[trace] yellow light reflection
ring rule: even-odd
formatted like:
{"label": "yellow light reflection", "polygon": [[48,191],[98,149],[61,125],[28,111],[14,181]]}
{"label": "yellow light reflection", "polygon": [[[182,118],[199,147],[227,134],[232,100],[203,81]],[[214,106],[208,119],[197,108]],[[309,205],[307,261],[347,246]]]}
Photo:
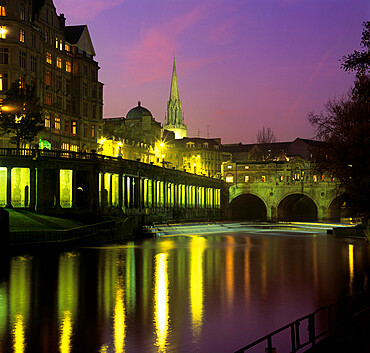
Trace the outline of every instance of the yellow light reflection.
{"label": "yellow light reflection", "polygon": [[193,341],[196,342],[199,340],[203,323],[204,290],[203,289],[203,253],[205,246],[206,239],[199,237],[193,237],[191,243],[191,255],[190,290],[191,312],[192,323]]}
{"label": "yellow light reflection", "polygon": [[157,339],[156,340],[156,345],[159,349],[158,348],[158,352],[164,352],[167,344],[167,337],[169,329],[168,287],[168,277],[167,260],[168,254],[160,253],[155,256],[155,299],[154,297],[155,303],[154,321],[156,332]]}
{"label": "yellow light reflection", "polygon": [[71,313],[69,310],[65,310],[64,312],[63,310],[63,316],[60,328],[60,335],[61,333],[60,339],[60,343],[59,348],[61,353],[70,353],[71,351],[71,346],[72,328],[72,324]]}
{"label": "yellow light reflection", "polygon": [[350,282],[349,287],[350,285],[350,291],[351,293],[353,289],[354,271],[354,246],[353,244],[349,244],[348,247],[349,266],[349,270]]}
{"label": "yellow light reflection", "polygon": [[125,329],[126,331],[125,323],[125,319],[124,296],[124,292],[120,281],[117,287],[115,304],[114,313],[114,337],[115,353],[124,353],[125,337]]}
{"label": "yellow light reflection", "polygon": [[14,341],[13,345],[14,351],[14,353],[21,353],[25,352],[25,336],[24,319],[22,315],[17,313],[13,331]]}
{"label": "yellow light reflection", "polygon": [[234,243],[235,241],[233,236],[227,236],[227,245],[225,258],[226,268],[226,281],[227,301],[230,306],[231,305],[233,300],[234,292]]}

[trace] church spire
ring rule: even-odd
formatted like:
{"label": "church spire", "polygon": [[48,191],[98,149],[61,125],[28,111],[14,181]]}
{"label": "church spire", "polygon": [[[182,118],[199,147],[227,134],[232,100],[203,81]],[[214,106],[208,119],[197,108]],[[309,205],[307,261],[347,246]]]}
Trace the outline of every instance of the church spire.
{"label": "church spire", "polygon": [[172,76],[169,100],[167,104],[167,115],[165,121],[164,129],[175,132],[175,138],[177,139],[181,138],[186,137],[187,133],[187,128],[184,122],[184,118],[182,110],[182,104],[179,95],[177,76],[175,60],[175,55],[173,58],[173,65]]}
{"label": "church spire", "polygon": [[180,100],[179,95],[178,85],[177,78],[176,68],[175,61],[175,55],[173,58],[173,66],[172,77],[170,95],[170,100]]}

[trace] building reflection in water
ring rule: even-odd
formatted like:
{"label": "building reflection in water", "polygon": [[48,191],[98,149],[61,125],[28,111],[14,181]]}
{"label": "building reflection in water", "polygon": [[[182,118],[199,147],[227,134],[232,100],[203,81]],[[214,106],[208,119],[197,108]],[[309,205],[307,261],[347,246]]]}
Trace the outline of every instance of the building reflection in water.
{"label": "building reflection in water", "polygon": [[348,252],[349,270],[349,288],[350,294],[353,294],[353,290],[354,272],[354,246],[353,244],[349,244],[348,247]]}
{"label": "building reflection in water", "polygon": [[231,306],[233,302],[234,292],[234,246],[235,240],[233,236],[226,236],[226,252],[225,256],[226,272],[226,281],[227,299],[227,303],[230,307]]}
{"label": "building reflection in water", "polygon": [[115,292],[115,302],[113,319],[114,321],[114,339],[115,353],[121,353],[125,352],[124,348],[125,346],[126,324],[125,299],[124,280],[123,278],[124,260],[121,255],[116,263],[118,267],[118,276],[116,284]]}
{"label": "building reflection in water", "polygon": [[201,335],[202,325],[203,321],[204,291],[203,285],[204,285],[203,273],[204,269],[203,260],[203,253],[206,246],[206,238],[196,236],[191,238],[190,259],[190,303],[192,326],[193,342],[198,342]]}
{"label": "building reflection in water", "polygon": [[72,349],[73,324],[77,315],[79,279],[79,254],[69,252],[67,253],[62,253],[59,258],[58,287],[58,321],[60,338],[59,336],[59,349],[60,353],[70,353]]}
{"label": "building reflection in water", "polygon": [[155,278],[154,317],[154,321],[156,336],[156,345],[158,348],[158,352],[165,352],[167,343],[167,337],[169,330],[169,308],[168,277],[168,253],[160,253],[155,256]]}
{"label": "building reflection in water", "polygon": [[31,271],[32,257],[16,257],[11,259],[10,282],[9,299],[10,297],[10,319],[11,323],[13,347],[14,353],[21,353],[25,352],[27,342],[25,334],[27,325],[29,320],[30,300],[30,291]]}

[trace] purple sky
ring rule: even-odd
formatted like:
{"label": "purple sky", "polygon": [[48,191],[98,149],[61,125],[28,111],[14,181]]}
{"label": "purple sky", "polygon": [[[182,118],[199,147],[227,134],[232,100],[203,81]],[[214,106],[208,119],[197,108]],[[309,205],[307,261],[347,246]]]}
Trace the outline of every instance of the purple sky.
{"label": "purple sky", "polygon": [[363,21],[370,20],[370,0],[53,0],[58,14],[64,13],[67,19],[67,25],[87,24],[97,53],[96,58],[101,67],[99,80],[104,83],[104,117],[124,116],[140,99],[143,105],[151,111],[155,119],[163,124],[170,88],[173,52],[175,50],[180,97],[182,101],[189,136],[221,137],[223,143],[241,142],[252,143],[256,141],[256,132],[264,126],[272,128],[279,142],[297,138],[314,138],[314,131],[307,122],[307,114],[312,111],[319,112],[328,99],[340,96],[348,91],[353,81],[353,76],[340,69],[339,58],[359,48]]}

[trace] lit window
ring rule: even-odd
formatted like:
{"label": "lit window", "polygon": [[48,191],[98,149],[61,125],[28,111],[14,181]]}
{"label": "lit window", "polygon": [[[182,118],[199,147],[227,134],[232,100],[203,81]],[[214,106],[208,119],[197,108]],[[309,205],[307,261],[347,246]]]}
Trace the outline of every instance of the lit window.
{"label": "lit window", "polygon": [[58,68],[62,68],[62,61],[61,57],[57,57],[57,66]]}
{"label": "lit window", "polygon": [[6,39],[6,37],[7,31],[6,26],[0,26],[0,39]]}
{"label": "lit window", "polygon": [[54,127],[56,130],[60,130],[60,119],[59,117],[55,117],[54,122]]}
{"label": "lit window", "polygon": [[63,50],[63,42],[61,39],[59,42],[59,50]]}
{"label": "lit window", "polygon": [[0,64],[8,64],[9,53],[8,48],[0,48]]}
{"label": "lit window", "polygon": [[91,128],[91,137],[94,138],[95,138],[95,125],[92,125]]}
{"label": "lit window", "polygon": [[58,49],[59,41],[57,37],[55,39],[55,45],[56,49]]}
{"label": "lit window", "polygon": [[50,128],[51,124],[50,123],[50,116],[51,115],[47,114],[45,116],[45,126],[46,128]]}
{"label": "lit window", "polygon": [[24,89],[25,87],[25,80],[24,76],[20,76],[19,79],[19,87],[20,89]]}
{"label": "lit window", "polygon": [[313,175],[313,182],[317,182],[317,175]]}
{"label": "lit window", "polygon": [[46,85],[51,86],[52,78],[51,72],[50,71],[46,71],[45,77],[45,81]]}
{"label": "lit window", "polygon": [[232,169],[232,166],[230,165],[226,167],[229,169]]}
{"label": "lit window", "polygon": [[249,166],[245,166],[245,169],[249,169]]}
{"label": "lit window", "polygon": [[249,181],[249,176],[245,176],[245,182],[248,183]]}
{"label": "lit window", "polygon": [[283,179],[283,175],[280,176],[280,181],[283,181],[284,177]]}
{"label": "lit window", "polygon": [[321,178],[322,181],[325,181],[325,175],[322,175]]}
{"label": "lit window", "polygon": [[52,97],[51,93],[46,93],[45,100],[45,104],[51,106],[52,104]]}
{"label": "lit window", "polygon": [[6,91],[8,88],[8,73],[1,73],[0,76],[0,91]]}
{"label": "lit window", "polygon": [[75,135],[77,134],[77,121],[73,120],[72,123],[72,134]]}
{"label": "lit window", "polygon": [[261,178],[262,182],[266,182],[266,176],[262,176]]}
{"label": "lit window", "polygon": [[229,174],[227,175],[226,176],[226,182],[229,183],[233,183],[233,175]]}
{"label": "lit window", "polygon": [[46,61],[48,64],[52,64],[52,54],[49,52],[47,52],[46,55]]}
{"label": "lit window", "polygon": [[0,3],[0,16],[2,17],[6,16],[6,8],[5,3]]}
{"label": "lit window", "polygon": [[67,150],[68,152],[69,148],[69,144],[67,143],[62,143],[61,148],[63,150]]}
{"label": "lit window", "polygon": [[25,40],[25,34],[24,30],[20,30],[20,37],[19,38],[20,42],[23,42],[24,44]]}
{"label": "lit window", "polygon": [[78,146],[76,145],[70,145],[70,150],[74,152],[78,152]]}
{"label": "lit window", "polygon": [[70,51],[70,47],[69,44],[65,43],[65,51],[69,52]]}
{"label": "lit window", "polygon": [[23,21],[25,20],[25,8],[26,7],[22,6],[20,8],[20,20]]}
{"label": "lit window", "polygon": [[67,61],[66,62],[66,71],[70,73],[72,71],[71,68],[71,62]]}

